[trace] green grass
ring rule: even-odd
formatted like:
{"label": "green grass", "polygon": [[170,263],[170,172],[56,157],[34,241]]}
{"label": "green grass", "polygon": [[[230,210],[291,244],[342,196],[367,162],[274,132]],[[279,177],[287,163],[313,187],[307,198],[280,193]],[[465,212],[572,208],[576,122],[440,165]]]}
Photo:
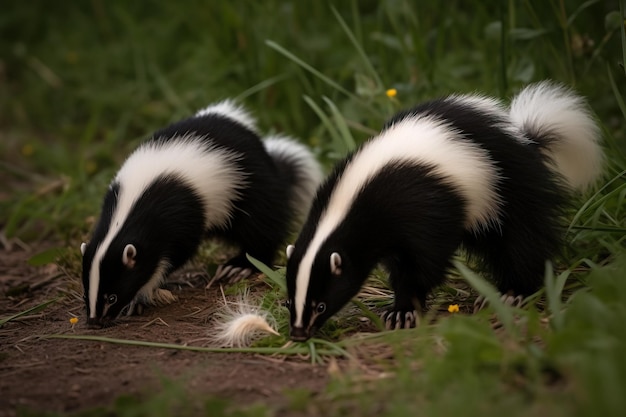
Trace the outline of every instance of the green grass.
{"label": "green grass", "polygon": [[[6,5],[0,18],[0,178],[7,190],[0,193],[0,227],[5,236],[30,242],[55,241],[58,247],[33,258],[32,264],[44,264],[59,255],[68,273],[78,275],[80,258],[76,255],[79,242],[87,238],[108,182],[127,153],[152,131],[213,101],[233,96],[254,111],[263,130],[290,133],[312,147],[326,167],[378,130],[388,116],[417,102],[447,93],[477,91],[507,98],[528,82],[549,78],[567,83],[586,96],[603,128],[607,162],[606,176],[596,190],[580,198],[570,214],[566,253],[546,273],[546,287],[520,309],[500,305],[485,281],[463,266],[433,299],[432,318],[415,331],[353,334],[361,326],[355,316],[371,316],[389,300],[381,274],[376,272],[356,303],[329,322],[314,342],[293,351],[307,351],[312,361],[327,363],[333,355],[349,356],[355,368],[334,377],[328,388],[315,396],[304,390],[292,390],[287,408],[275,411],[270,404],[244,410],[220,400],[198,398],[172,381],[163,380],[164,391],[141,399],[123,397],[107,409],[86,411],[80,415],[161,415],[175,409],[179,415],[271,415],[275,414],[392,416],[415,415],[619,415],[625,408],[626,360],[623,354],[626,295],[626,192],[625,89],[626,67],[625,2],[554,0],[542,2],[500,0],[496,1],[409,2],[400,0],[327,2],[307,1],[159,2],[148,7],[142,2],[102,1],[59,3],[39,0]],[[284,290],[280,271],[270,280],[262,305],[276,316],[282,334],[286,334],[287,314],[279,304]],[[469,311],[476,292],[470,286],[492,299],[490,309],[477,315],[437,313],[449,304],[460,304],[463,312]],[[257,351],[277,349],[283,338],[268,338],[257,343]],[[384,91],[395,87],[398,96],[390,99]],[[503,325],[494,330],[494,316]]]}

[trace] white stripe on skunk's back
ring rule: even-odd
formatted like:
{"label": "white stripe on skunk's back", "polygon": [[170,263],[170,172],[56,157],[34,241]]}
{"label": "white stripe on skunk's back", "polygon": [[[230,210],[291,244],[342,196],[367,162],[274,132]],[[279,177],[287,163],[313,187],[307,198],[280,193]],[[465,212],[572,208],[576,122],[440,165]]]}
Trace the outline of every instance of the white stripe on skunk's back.
{"label": "white stripe on skunk's back", "polygon": [[479,230],[499,222],[498,215],[500,202],[497,193],[498,172],[488,155],[479,145],[459,137],[459,133],[441,121],[420,115],[404,119],[390,127],[364,146],[347,166],[332,195],[326,213],[347,213],[349,206],[363,186],[389,163],[403,163],[432,166],[432,174],[440,176],[457,190],[468,203],[465,222],[466,229]]}
{"label": "white stripe on skunk's back", "polygon": [[[136,200],[157,177],[171,175],[181,179],[194,188],[204,202],[205,216],[205,226],[210,227],[218,227],[226,225],[232,214],[232,204],[245,185],[245,174],[239,170],[235,163],[239,156],[235,153],[222,150],[212,146],[210,140],[193,135],[171,138],[166,141],[156,140],[145,143],[129,156],[114,180],[120,183],[120,193],[113,220],[119,220],[120,226],[125,219],[117,216],[126,216]],[[112,226],[117,223],[112,220]]]}

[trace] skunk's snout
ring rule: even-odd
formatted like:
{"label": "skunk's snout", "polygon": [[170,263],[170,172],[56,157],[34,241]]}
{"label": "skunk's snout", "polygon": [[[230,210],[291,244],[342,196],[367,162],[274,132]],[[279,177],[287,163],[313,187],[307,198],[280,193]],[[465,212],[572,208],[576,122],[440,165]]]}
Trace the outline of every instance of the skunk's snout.
{"label": "skunk's snout", "polygon": [[100,329],[110,327],[114,325],[115,324],[113,320],[106,318],[101,318],[96,317],[92,318],[88,318],[87,323],[88,327],[91,329]]}
{"label": "skunk's snout", "polygon": [[299,342],[303,342],[309,339],[310,338],[310,334],[308,330],[302,327],[291,327],[290,330],[290,336],[291,340]]}
{"label": "skunk's snout", "polygon": [[103,325],[101,319],[97,317],[91,318],[91,317],[87,319],[87,324],[90,329],[98,329],[103,327]]}

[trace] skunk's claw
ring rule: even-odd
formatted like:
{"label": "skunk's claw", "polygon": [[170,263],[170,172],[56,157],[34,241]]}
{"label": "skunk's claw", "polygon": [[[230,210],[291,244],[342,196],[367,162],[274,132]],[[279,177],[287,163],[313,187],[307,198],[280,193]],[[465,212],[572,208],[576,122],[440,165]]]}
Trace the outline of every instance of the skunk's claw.
{"label": "skunk's claw", "polygon": [[524,301],[524,297],[520,295],[508,294],[503,294],[500,299],[506,305],[514,307],[519,307],[522,305]]}
{"label": "skunk's claw", "polygon": [[164,288],[156,288],[150,301],[151,304],[159,306],[169,305],[177,301],[178,297],[169,290]]}
{"label": "skunk's claw", "polygon": [[419,316],[416,310],[410,311],[394,310],[390,310],[383,313],[381,317],[385,325],[386,330],[402,329],[415,328],[419,323]]}
{"label": "skunk's claw", "polygon": [[254,272],[255,271],[250,268],[233,268],[230,272],[226,278],[228,282],[228,284],[233,284],[238,282],[251,276]]}
{"label": "skunk's claw", "polygon": [[212,286],[212,284],[221,280],[233,269],[233,265],[221,264],[223,265],[219,265],[215,273],[211,279],[209,281],[205,288],[208,289]]}
{"label": "skunk's claw", "polygon": [[251,268],[239,267],[231,265],[220,265],[212,279],[209,282],[206,287],[208,290],[214,282],[223,281],[227,284],[233,284],[251,276],[255,271]]}
{"label": "skunk's claw", "polygon": [[[500,299],[505,305],[515,307],[520,307],[524,301],[524,297],[520,295],[515,295],[509,292],[501,295]],[[489,303],[487,299],[481,295],[476,298],[474,303],[473,310],[474,314],[480,311],[486,307]]]}
{"label": "skunk's claw", "polygon": [[145,308],[146,307],[144,303],[135,298],[131,302],[123,311],[122,309],[122,315],[129,316],[138,315],[142,315]]}
{"label": "skunk's claw", "polygon": [[216,280],[220,280],[222,279],[229,274],[230,271],[234,268],[233,265],[231,265],[223,264],[218,267],[215,274],[213,279]]}
{"label": "skunk's claw", "polygon": [[473,307],[473,313],[475,314],[480,311],[484,309],[488,304],[488,303],[487,299],[483,296],[479,295],[474,302]]}

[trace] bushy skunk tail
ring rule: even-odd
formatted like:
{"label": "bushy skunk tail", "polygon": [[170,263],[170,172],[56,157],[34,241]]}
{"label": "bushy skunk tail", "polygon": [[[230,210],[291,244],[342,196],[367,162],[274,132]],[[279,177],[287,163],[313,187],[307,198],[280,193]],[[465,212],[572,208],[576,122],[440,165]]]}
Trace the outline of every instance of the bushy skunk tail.
{"label": "bushy skunk tail", "polygon": [[510,116],[513,123],[538,145],[541,151],[549,160],[554,170],[560,174],[572,189],[584,191],[596,181],[601,174],[604,156],[600,145],[600,131],[584,99],[566,87],[547,81],[528,86],[515,96],[510,106]]}
{"label": "bushy skunk tail", "polygon": [[285,136],[279,135],[275,135],[264,138],[264,146],[274,161],[281,175],[286,178],[291,190],[290,195],[290,199],[288,203],[298,221],[301,221],[307,214],[318,186],[322,180],[322,171],[320,166],[308,148],[302,144]]}

